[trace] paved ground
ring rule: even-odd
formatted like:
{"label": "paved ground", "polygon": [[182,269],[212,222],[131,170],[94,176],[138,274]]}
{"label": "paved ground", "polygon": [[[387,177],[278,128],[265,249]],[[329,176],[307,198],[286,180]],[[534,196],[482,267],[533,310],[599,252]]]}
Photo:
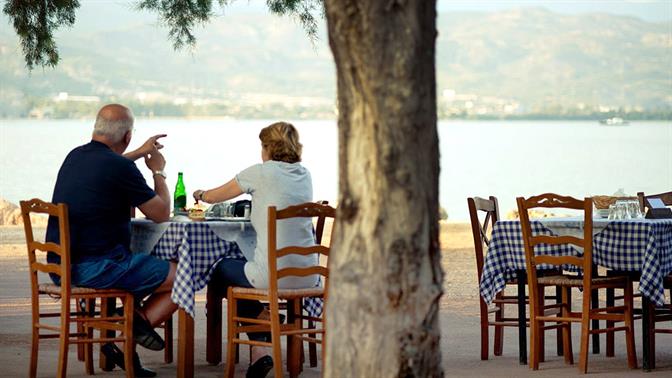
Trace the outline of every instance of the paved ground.
{"label": "paved ground", "polygon": [[[562,358],[555,356],[554,337],[548,337],[546,349],[548,362],[542,363],[540,371],[534,372],[518,364],[517,333],[510,329],[505,335],[504,355],[485,361],[480,361],[478,307],[473,254],[468,227],[463,224],[450,224],[442,226],[443,264],[446,275],[445,287],[446,293],[441,303],[442,359],[445,376],[491,376],[508,377],[531,376],[576,376],[576,368],[565,365]],[[0,227],[0,362],[1,376],[14,377],[26,376],[29,361],[30,339],[29,330],[30,316],[29,287],[24,244],[21,227]],[[589,373],[602,376],[672,376],[672,335],[659,335],[657,353],[657,370],[646,374],[638,370],[628,370],[625,355],[625,349],[622,335],[617,335],[616,358],[606,358],[603,354],[590,356]],[[197,296],[195,369],[197,377],[222,377],[224,369],[223,365],[211,366],[205,362],[205,336],[204,293]],[[55,376],[58,343],[47,339],[40,350],[38,376],[43,377]],[[175,376],[175,364],[163,364],[163,353],[138,349],[144,363],[166,377]],[[69,376],[78,377],[85,376],[83,364],[76,360],[76,354],[73,347],[69,356]],[[247,351],[243,348],[236,376],[243,376],[247,362]],[[123,371],[104,372],[96,367],[96,375],[104,377],[123,376]],[[319,366],[314,369],[305,367],[303,377],[318,377],[321,371]],[[640,366],[641,358],[640,323],[636,321],[637,333],[636,343]],[[579,328],[574,331],[575,358],[577,362]]]}

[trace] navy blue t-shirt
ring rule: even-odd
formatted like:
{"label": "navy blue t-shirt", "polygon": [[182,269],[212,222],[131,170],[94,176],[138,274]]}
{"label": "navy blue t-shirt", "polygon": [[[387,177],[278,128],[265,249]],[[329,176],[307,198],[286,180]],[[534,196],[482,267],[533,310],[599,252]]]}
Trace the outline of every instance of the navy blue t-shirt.
{"label": "navy blue t-shirt", "polygon": [[[114,152],[105,144],[95,141],[76,148],[69,153],[59,170],[52,201],[54,203],[66,203],[68,208],[70,227],[71,253],[71,261],[75,263],[82,257],[89,256],[104,255],[116,246],[121,245],[128,249],[130,245],[130,215],[131,207],[136,207],[153,198],[156,194],[147,184],[134,162]],[[46,241],[59,242],[58,223],[55,218],[49,218]]]}

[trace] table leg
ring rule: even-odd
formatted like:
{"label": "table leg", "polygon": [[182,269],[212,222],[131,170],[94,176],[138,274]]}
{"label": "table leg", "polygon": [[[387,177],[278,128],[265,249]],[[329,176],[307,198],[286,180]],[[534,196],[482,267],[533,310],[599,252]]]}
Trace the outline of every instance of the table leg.
{"label": "table leg", "polygon": [[525,285],[526,287],[526,273],[523,269],[516,272],[517,277],[518,305],[518,317],[519,339],[519,364],[523,365],[527,364],[527,343],[526,310]]}
{"label": "table leg", "polygon": [[178,311],[178,350],[177,373],[177,377],[182,378],[194,378],[194,319],[184,311],[181,307]]}
{"label": "table leg", "polygon": [[222,297],[218,294],[216,289],[209,286],[207,287],[206,318],[206,359],[209,364],[216,365],[221,362],[222,352]]}
{"label": "table leg", "polygon": [[642,336],[643,364],[643,370],[647,372],[655,368],[655,360],[651,358],[651,340],[650,329],[651,325],[650,300],[644,295],[642,295]]}

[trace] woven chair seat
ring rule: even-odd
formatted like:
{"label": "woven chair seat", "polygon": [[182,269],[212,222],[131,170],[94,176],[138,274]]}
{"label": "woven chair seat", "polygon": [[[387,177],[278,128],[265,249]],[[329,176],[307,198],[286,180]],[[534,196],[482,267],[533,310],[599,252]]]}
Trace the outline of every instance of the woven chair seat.
{"label": "woven chair seat", "polygon": [[[100,295],[111,294],[122,294],[126,292],[118,289],[99,289],[71,286],[71,295],[75,296],[78,295],[96,294]],[[38,285],[38,292],[42,294],[57,295],[61,295],[61,287],[55,284],[51,283],[42,283]]]}
{"label": "woven chair seat", "polygon": [[[559,275],[554,275],[552,276],[538,277],[537,281],[539,285],[567,286],[576,287],[583,287],[583,279],[575,276]],[[610,284],[627,283],[627,278],[618,276],[616,277],[601,277],[593,278],[591,281],[593,286],[600,286]]]}
{"label": "woven chair seat", "polygon": [[[320,287],[313,288],[291,289],[278,289],[278,297],[281,298],[291,299],[292,298],[313,297],[322,296],[324,295],[324,288]],[[269,295],[269,290],[267,289],[248,288],[238,287],[233,288],[233,292],[237,294],[244,294],[261,295],[265,296]]]}

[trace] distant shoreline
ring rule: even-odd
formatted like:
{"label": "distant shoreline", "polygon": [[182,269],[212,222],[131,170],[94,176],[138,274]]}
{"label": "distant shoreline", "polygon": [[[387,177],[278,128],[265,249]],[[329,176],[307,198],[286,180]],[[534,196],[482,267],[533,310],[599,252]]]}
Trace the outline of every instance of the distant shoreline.
{"label": "distant shoreline", "polygon": [[[332,121],[337,122],[338,118],[324,118],[278,117],[242,118],[223,116],[159,116],[145,117],[138,115],[135,120],[206,120],[239,121],[274,121],[281,118],[296,121]],[[545,121],[555,122],[556,121],[585,122],[598,122],[603,118],[530,118],[520,117],[504,118],[484,117],[482,118],[438,118],[437,121],[463,121],[486,122],[497,122],[501,121],[512,122]],[[93,113],[90,117],[56,118],[32,118],[28,117],[16,118],[0,118],[0,122],[7,121],[61,121],[84,120],[89,120],[94,121]],[[672,114],[669,118],[651,119],[645,118],[641,119],[633,118],[623,118],[628,121],[643,122],[659,122],[672,121]],[[604,118],[610,118],[605,116]]]}

